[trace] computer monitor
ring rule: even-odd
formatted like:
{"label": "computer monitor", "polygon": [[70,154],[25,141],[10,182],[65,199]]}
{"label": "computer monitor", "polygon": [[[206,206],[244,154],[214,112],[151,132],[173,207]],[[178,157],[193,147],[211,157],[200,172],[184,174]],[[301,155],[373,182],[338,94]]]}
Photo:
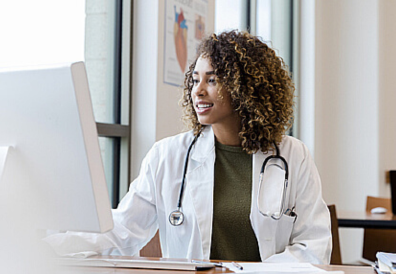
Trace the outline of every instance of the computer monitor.
{"label": "computer monitor", "polygon": [[29,219],[28,223],[23,225],[31,228],[96,232],[105,232],[114,228],[110,204],[90,95],[84,62],[67,64],[23,69],[0,70],[0,219]]}

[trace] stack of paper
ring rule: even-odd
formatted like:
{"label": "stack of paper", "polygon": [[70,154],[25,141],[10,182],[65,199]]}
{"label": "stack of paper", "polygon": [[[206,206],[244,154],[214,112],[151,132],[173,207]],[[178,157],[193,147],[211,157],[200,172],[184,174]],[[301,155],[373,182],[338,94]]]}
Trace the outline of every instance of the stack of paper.
{"label": "stack of paper", "polygon": [[388,273],[396,274],[396,254],[394,253],[377,252],[376,256],[378,261],[378,267],[381,272]]}
{"label": "stack of paper", "polygon": [[301,273],[308,274],[324,274],[328,273],[337,274],[343,274],[343,271],[326,271],[319,268],[308,263],[238,263],[238,268],[232,263],[223,263],[223,267],[224,266],[236,273],[265,274],[296,274]]}

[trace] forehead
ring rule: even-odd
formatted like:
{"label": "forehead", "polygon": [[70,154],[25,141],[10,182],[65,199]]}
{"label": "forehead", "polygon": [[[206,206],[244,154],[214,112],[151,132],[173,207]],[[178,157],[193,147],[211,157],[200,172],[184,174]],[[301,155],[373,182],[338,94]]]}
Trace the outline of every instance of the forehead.
{"label": "forehead", "polygon": [[194,71],[201,72],[213,71],[213,68],[210,61],[212,61],[209,58],[203,57],[202,56],[198,58],[195,66]]}

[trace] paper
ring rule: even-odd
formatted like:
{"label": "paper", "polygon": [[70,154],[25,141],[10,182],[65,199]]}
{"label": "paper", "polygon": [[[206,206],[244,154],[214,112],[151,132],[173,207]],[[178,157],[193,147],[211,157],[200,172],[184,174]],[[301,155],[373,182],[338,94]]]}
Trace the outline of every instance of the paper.
{"label": "paper", "polygon": [[378,260],[378,267],[381,272],[395,274],[396,272],[392,270],[389,266],[382,262],[383,261]]}
{"label": "paper", "polygon": [[395,253],[377,252],[376,256],[379,262],[380,262],[387,266],[392,271],[393,271],[392,273],[396,272],[396,253]]}
{"label": "paper", "polygon": [[307,273],[312,274],[319,273],[323,274],[326,273],[344,273],[342,272],[328,272],[312,265],[308,263],[239,263],[243,268],[243,270],[238,269],[231,263],[223,263],[223,267],[224,266],[236,273],[251,273],[274,274],[280,274],[280,273],[284,274]]}

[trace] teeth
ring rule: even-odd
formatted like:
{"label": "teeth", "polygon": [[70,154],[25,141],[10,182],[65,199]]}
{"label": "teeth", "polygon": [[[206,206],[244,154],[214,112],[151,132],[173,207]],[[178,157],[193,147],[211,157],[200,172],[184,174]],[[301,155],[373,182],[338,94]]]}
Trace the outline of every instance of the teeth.
{"label": "teeth", "polygon": [[200,108],[208,108],[214,106],[211,104],[198,104],[197,107]]}

